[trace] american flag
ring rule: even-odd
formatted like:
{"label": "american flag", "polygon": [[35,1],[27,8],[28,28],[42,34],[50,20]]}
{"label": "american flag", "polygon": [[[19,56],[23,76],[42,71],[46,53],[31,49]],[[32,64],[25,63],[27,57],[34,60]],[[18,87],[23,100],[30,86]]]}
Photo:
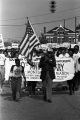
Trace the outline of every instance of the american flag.
{"label": "american flag", "polygon": [[40,44],[40,43],[37,37],[31,24],[30,25],[30,21],[28,19],[26,30],[24,37],[21,42],[19,46],[20,50],[20,53],[25,56],[28,57],[30,56],[28,55],[32,52],[33,48]]}

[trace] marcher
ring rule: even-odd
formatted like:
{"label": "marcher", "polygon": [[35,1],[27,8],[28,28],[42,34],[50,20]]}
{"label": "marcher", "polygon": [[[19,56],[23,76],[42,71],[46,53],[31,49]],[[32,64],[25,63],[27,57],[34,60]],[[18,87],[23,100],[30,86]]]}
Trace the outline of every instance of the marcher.
{"label": "marcher", "polygon": [[39,66],[42,70],[41,69],[41,74],[40,78],[42,79],[43,93],[43,99],[49,102],[52,102],[52,81],[55,77],[55,74],[54,69],[56,66],[56,61],[54,56],[52,52],[50,51],[48,51],[48,52],[44,54],[45,55],[41,57],[40,61]]}
{"label": "marcher", "polygon": [[[35,95],[35,90],[37,83],[37,81],[28,81],[27,83],[27,87],[29,92],[29,96]],[[27,63],[32,67],[34,67],[34,64],[31,59],[27,59]]]}
{"label": "marcher", "polygon": [[5,56],[0,50],[0,56],[1,60],[0,65],[0,94],[4,93],[3,92],[3,86],[5,78]]}
{"label": "marcher", "polygon": [[78,88],[76,89],[79,89],[80,81],[80,57],[79,57],[76,64],[76,72],[77,82],[77,86]]}
{"label": "marcher", "polygon": [[35,95],[36,88],[37,82],[37,81],[29,81],[28,80],[27,85],[29,92],[29,96]]}
{"label": "marcher", "polygon": [[77,70],[78,64],[77,66],[78,62],[78,58],[80,57],[79,48],[79,47],[80,46],[76,45],[74,47],[74,52],[73,57],[75,65],[75,74],[74,78],[75,86],[75,90],[78,90],[78,77]]}
{"label": "marcher", "polygon": [[22,75],[24,79],[26,82],[26,78],[24,72],[24,67],[20,65],[20,61],[17,57],[15,60],[15,65],[12,65],[10,72],[11,73],[10,77],[11,83],[12,94],[13,100],[16,100],[18,94],[19,96],[20,98],[21,93],[21,89],[22,77]]}
{"label": "marcher", "polygon": [[0,71],[0,94],[2,94],[2,89],[3,91],[2,87],[3,89],[3,82],[2,73]]}
{"label": "marcher", "polygon": [[[69,88],[69,93],[70,95],[74,94],[75,88],[74,76],[72,79],[67,81]],[[73,52],[71,48],[69,50],[69,57],[70,57],[73,64],[72,69],[73,67],[74,74],[75,72],[74,63],[73,56]]]}

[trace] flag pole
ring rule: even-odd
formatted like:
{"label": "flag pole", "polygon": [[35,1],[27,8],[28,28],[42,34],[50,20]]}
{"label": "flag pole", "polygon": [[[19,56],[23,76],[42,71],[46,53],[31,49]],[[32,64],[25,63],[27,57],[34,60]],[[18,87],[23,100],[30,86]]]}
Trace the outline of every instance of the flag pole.
{"label": "flag pole", "polygon": [[[32,25],[28,17],[27,18],[27,24],[29,22],[33,30],[34,34],[36,34]],[[29,57],[31,58],[32,61],[33,52],[32,51]],[[37,38],[37,34],[36,37],[38,40],[39,42],[38,36]]]}
{"label": "flag pole", "polygon": [[[28,20],[32,28],[34,33],[36,34],[35,32],[33,27],[28,17],[27,18],[27,22]],[[37,36],[37,35],[36,36],[38,40],[39,40]]]}

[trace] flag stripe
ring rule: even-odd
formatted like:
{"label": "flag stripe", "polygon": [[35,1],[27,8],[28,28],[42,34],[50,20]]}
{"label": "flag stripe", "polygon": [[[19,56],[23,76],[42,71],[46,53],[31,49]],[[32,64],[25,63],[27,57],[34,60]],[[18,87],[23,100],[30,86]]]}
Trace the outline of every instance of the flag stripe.
{"label": "flag stripe", "polygon": [[[29,50],[28,53],[29,51],[30,53],[33,48],[34,42],[33,45],[30,45],[32,43],[29,42],[29,46],[27,47],[30,47],[26,49],[24,53],[24,56],[29,48]],[[36,42],[38,41],[33,41]],[[32,47],[32,49],[30,48]],[[30,49],[31,49],[31,50],[30,51]]]}
{"label": "flag stripe", "polygon": [[25,43],[20,50],[21,53],[24,49],[24,48],[28,46],[29,38],[30,37],[28,37]]}
{"label": "flag stripe", "polygon": [[28,43],[23,50],[22,53],[24,55],[25,55],[25,51],[27,51],[29,46]]}
{"label": "flag stripe", "polygon": [[29,57],[29,49],[27,49],[24,55],[28,57]]}
{"label": "flag stripe", "polygon": [[33,41],[36,37],[36,35],[33,35],[30,39],[30,43],[33,42]]}
{"label": "flag stripe", "polygon": [[[29,44],[30,47],[30,43],[36,36],[33,36],[33,38],[31,37],[32,38],[31,41],[29,40],[30,41],[26,44]],[[24,49],[23,55],[24,54],[25,55],[28,49],[29,48]],[[25,46],[27,47],[29,46]]]}
{"label": "flag stripe", "polygon": [[29,44],[29,40],[28,42],[25,46],[22,51],[23,56],[26,50],[27,48],[28,50]]}
{"label": "flag stripe", "polygon": [[28,43],[26,47],[25,47],[23,52],[21,52],[25,55],[27,52],[29,48],[29,44]]}
{"label": "flag stripe", "polygon": [[33,47],[33,45],[38,41],[36,40],[32,43],[31,43],[29,47],[31,47],[29,48]]}
{"label": "flag stripe", "polygon": [[30,53],[31,51],[35,46],[36,45],[38,45],[37,40],[29,47],[30,52],[29,50]]}
{"label": "flag stripe", "polygon": [[31,46],[34,42],[36,40],[36,36],[30,41],[30,45],[28,46]]}
{"label": "flag stripe", "polygon": [[20,49],[22,49],[22,48],[25,44],[28,37],[28,36],[27,34],[24,40],[20,46]]}

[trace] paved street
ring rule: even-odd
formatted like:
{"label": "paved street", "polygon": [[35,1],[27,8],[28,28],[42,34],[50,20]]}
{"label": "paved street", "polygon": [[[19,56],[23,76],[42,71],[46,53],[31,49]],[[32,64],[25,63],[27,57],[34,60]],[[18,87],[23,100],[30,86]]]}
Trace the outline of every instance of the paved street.
{"label": "paved street", "polygon": [[43,101],[42,96],[41,94],[31,97],[28,96],[26,92],[22,93],[22,98],[18,101],[14,102],[11,97],[11,92],[9,87],[4,87],[4,91],[2,95],[0,97],[0,120],[80,120],[80,91],[78,91],[74,94],[76,95],[69,95],[69,91],[63,91],[65,92],[61,91],[53,92],[53,100],[52,98],[53,102],[52,103],[48,103]]}

